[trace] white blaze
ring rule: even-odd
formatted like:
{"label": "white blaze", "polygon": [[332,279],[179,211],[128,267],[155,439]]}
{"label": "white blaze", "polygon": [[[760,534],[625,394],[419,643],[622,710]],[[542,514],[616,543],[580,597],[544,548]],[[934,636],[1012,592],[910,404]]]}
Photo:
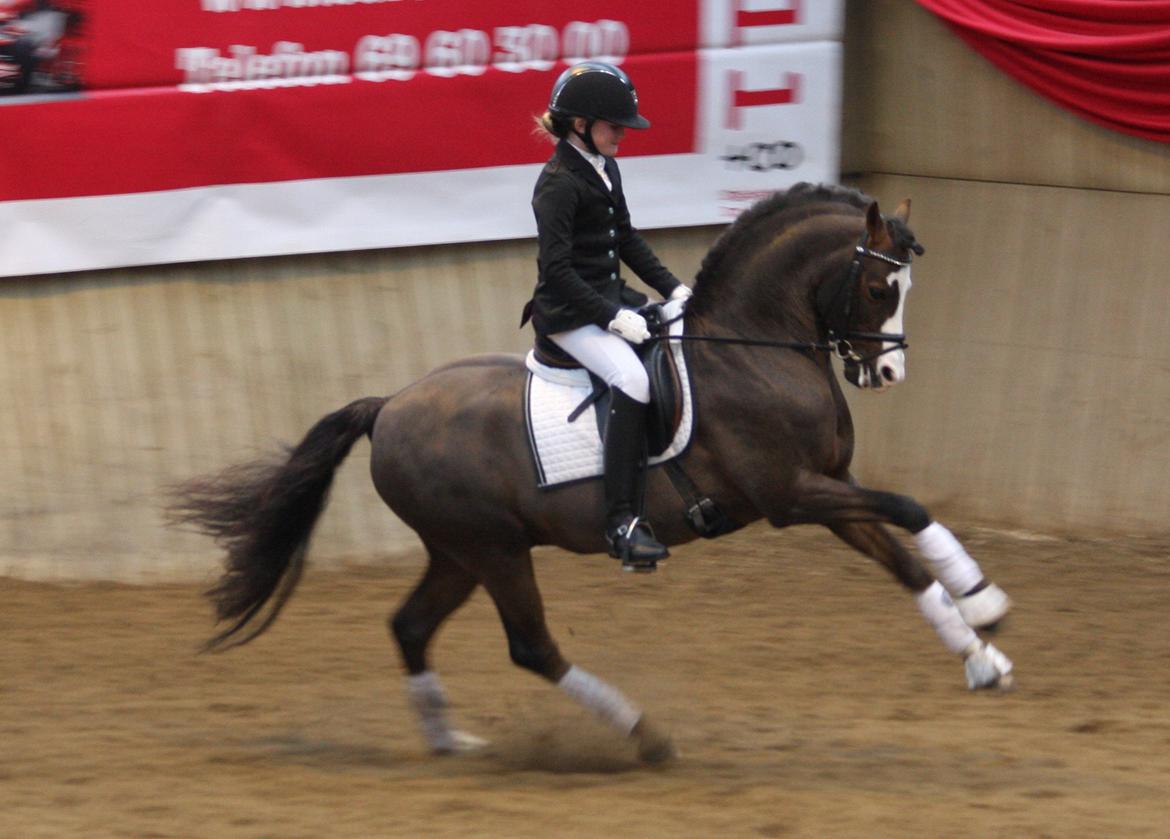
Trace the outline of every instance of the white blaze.
{"label": "white blaze", "polygon": [[[906,299],[912,284],[910,266],[906,265],[887,275],[887,283],[892,287],[897,283],[899,298],[897,309],[882,325],[881,332],[904,335],[904,316]],[[903,349],[890,349],[896,345],[891,342],[883,342],[883,349],[890,350],[875,360],[878,376],[873,386],[879,388],[900,383],[905,379],[905,355]]]}

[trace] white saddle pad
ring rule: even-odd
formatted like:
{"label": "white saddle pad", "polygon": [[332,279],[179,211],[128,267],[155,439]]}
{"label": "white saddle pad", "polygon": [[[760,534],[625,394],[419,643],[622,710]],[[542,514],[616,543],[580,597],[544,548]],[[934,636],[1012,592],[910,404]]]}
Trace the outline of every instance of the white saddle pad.
{"label": "white saddle pad", "polygon": [[[592,407],[582,412],[570,423],[569,417],[593,391],[588,371],[581,369],[564,370],[540,364],[531,350],[525,360],[529,371],[525,397],[526,421],[530,445],[537,469],[539,486],[546,487],[603,475],[603,444]],[[651,466],[679,456],[689,444],[693,425],[692,395],[681,341],[674,341],[669,343],[678,368],[682,397],[682,415],[678,429],[670,445],[662,454],[650,459]],[[663,308],[668,319],[682,313],[683,301],[672,301]],[[681,335],[684,325],[681,319],[670,325],[670,335]]]}

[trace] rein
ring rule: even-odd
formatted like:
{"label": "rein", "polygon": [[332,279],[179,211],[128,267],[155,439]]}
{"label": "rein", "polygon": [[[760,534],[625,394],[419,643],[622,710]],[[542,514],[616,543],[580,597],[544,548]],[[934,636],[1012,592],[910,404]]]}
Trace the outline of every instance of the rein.
{"label": "rein", "polygon": [[[682,335],[673,336],[664,334],[650,336],[645,343],[664,341],[690,341],[798,350],[809,352],[833,352],[843,360],[850,360],[860,364],[873,360],[889,352],[909,347],[904,334],[890,333],[870,333],[852,332],[848,335],[855,340],[873,340],[890,341],[895,345],[864,356],[858,355],[847,339],[835,339],[824,342],[793,342],[718,336]],[[682,317],[681,315],[668,321],[661,322],[661,326],[668,326]]]}
{"label": "rein", "polygon": [[[852,262],[840,281],[822,287],[817,294],[818,309],[822,306],[827,310],[817,312],[828,329],[828,340],[824,342],[779,341],[721,336],[680,335],[672,336],[664,333],[667,327],[683,317],[686,311],[667,321],[654,318],[652,324],[654,329],[663,333],[652,335],[647,341],[691,341],[798,350],[808,352],[831,352],[844,361],[865,364],[887,353],[908,348],[905,333],[862,332],[849,329],[855,299],[860,293],[858,281],[861,275],[863,258],[873,258],[899,268],[906,267],[911,263],[868,248],[868,230],[855,248]],[[862,357],[854,350],[851,341],[880,341],[892,345]]]}

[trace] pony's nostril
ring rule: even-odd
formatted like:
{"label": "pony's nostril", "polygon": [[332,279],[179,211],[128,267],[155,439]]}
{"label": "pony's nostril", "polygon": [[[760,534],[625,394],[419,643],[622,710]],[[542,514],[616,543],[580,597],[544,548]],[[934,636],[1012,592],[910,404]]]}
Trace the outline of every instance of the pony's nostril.
{"label": "pony's nostril", "polygon": [[896,381],[896,372],[891,366],[881,366],[881,374],[883,379],[891,383]]}

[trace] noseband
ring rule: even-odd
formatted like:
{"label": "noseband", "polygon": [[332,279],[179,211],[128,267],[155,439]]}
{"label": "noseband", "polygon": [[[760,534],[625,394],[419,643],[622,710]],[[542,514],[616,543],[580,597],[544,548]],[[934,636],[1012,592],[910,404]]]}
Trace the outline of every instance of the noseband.
{"label": "noseband", "polygon": [[[906,349],[908,345],[903,333],[862,332],[851,328],[856,303],[861,293],[860,279],[863,269],[862,259],[872,258],[903,269],[911,263],[868,248],[868,229],[854,250],[854,255],[847,272],[836,281],[823,284],[817,291],[816,300],[817,313],[826,326],[828,334],[827,343],[835,354],[843,360],[859,364],[867,363],[889,352]],[[865,356],[859,355],[852,345],[852,341],[880,341],[891,345]]]}

